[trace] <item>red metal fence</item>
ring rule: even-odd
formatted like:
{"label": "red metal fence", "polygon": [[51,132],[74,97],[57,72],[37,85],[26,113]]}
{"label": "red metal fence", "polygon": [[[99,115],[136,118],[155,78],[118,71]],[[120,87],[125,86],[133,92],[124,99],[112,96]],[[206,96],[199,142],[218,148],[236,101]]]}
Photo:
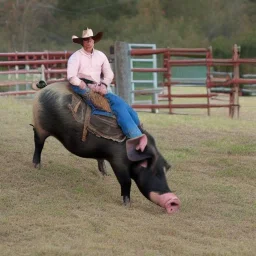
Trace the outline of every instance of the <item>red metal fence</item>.
{"label": "red metal fence", "polygon": [[[42,52],[24,52],[4,53],[0,53],[0,75],[8,75],[8,78],[4,80],[0,80],[0,87],[16,86],[16,90],[12,91],[0,92],[0,95],[19,95],[32,94],[36,92],[31,89],[31,84],[41,79],[45,79],[49,83],[57,80],[65,80],[66,74],[66,69],[67,61],[70,56],[73,52],[67,51],[59,51],[53,52],[46,51]],[[17,88],[21,85],[26,85],[26,90],[21,91]],[[11,76],[15,76],[15,79],[12,79]],[[22,80],[20,75],[24,75]],[[35,78],[33,80],[33,74]]]}
{"label": "red metal fence", "polygon": [[[175,108],[206,108],[210,116],[210,108],[220,108],[225,107],[229,108],[229,114],[232,118],[235,113],[239,114],[239,84],[256,84],[256,78],[250,79],[240,78],[239,71],[240,64],[256,64],[256,59],[244,59],[240,58],[240,50],[238,46],[234,44],[233,51],[233,57],[230,59],[214,59],[212,55],[212,51],[211,47],[207,48],[172,48],[150,49],[134,49],[130,51],[130,56],[139,56],[157,54],[161,54],[163,58],[163,66],[158,68],[133,68],[132,72],[162,72],[164,76],[164,80],[162,84],[166,90],[166,94],[159,94],[159,97],[165,100],[166,104],[133,104],[132,106],[137,109],[147,108],[152,109],[160,109],[167,108],[171,114]],[[19,80],[19,75],[23,74],[26,76],[32,75],[37,75],[44,79],[49,83],[58,80],[65,80],[66,76],[66,69],[67,61],[72,52],[65,51],[63,52],[32,52],[0,53],[0,74],[10,76],[15,75],[17,79],[15,81],[11,80],[0,81],[0,87],[7,86],[20,85],[24,84],[27,86],[25,91],[13,91],[1,92],[0,95],[18,95],[34,93],[30,86],[35,80],[27,79],[23,81]],[[172,91],[172,86],[183,83],[172,78],[172,67],[177,66],[201,66],[199,65],[207,66],[206,89],[206,94],[174,94]],[[221,86],[230,87],[229,100],[229,104],[212,104],[210,100],[213,97],[219,95],[216,93],[211,93],[211,88]],[[233,77],[229,77],[224,79],[216,79],[211,73],[211,68],[215,66],[229,66],[233,68]],[[207,104],[174,104],[173,101],[176,98],[207,98]],[[185,57],[185,59],[172,59],[176,57]],[[198,57],[193,59],[190,57]]]}
{"label": "red metal fence", "polygon": [[[206,108],[210,116],[210,108],[220,108],[225,107],[229,108],[229,113],[230,117],[233,117],[235,113],[239,115],[239,84],[256,84],[256,79],[248,79],[240,78],[239,73],[239,68],[240,64],[256,64],[256,59],[240,59],[240,50],[238,46],[234,44],[233,51],[233,55],[232,59],[214,59],[212,55],[212,51],[211,47],[207,48],[166,48],[151,50],[153,49],[135,49],[131,50],[131,56],[139,56],[157,54],[162,54],[164,60],[163,67],[155,69],[147,68],[134,68],[132,72],[163,72],[164,76],[163,86],[167,89],[167,94],[159,94],[159,97],[165,98],[168,102],[165,104],[134,104],[133,107],[139,109],[143,108],[158,109],[164,108],[168,109],[171,114],[174,108]],[[199,65],[207,66],[206,89],[206,94],[172,94],[172,85],[182,84],[183,83],[172,79],[172,67],[177,66],[201,66]],[[229,104],[212,104],[209,99],[219,94],[211,93],[210,89],[213,87],[218,87],[220,86],[232,87],[229,94]],[[215,79],[211,74],[211,68],[215,66],[229,66],[233,67],[233,77],[227,80]],[[174,98],[207,98],[207,104],[174,104],[173,102]],[[194,59],[189,58],[185,59],[171,59],[176,56],[189,57],[194,56],[201,57]]]}

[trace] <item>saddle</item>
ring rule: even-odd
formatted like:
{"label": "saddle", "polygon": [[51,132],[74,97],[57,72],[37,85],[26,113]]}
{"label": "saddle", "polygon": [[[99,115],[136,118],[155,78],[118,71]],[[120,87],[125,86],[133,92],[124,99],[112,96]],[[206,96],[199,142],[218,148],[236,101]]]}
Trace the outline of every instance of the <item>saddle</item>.
{"label": "saddle", "polygon": [[[121,129],[117,123],[115,116],[110,117],[101,115],[91,115],[91,107],[85,103],[85,99],[81,96],[77,94],[72,93],[71,99],[68,105],[68,109],[69,108],[75,120],[76,121],[83,124],[82,141],[85,141],[88,131],[89,131],[99,137],[104,137],[102,138],[110,139],[117,142],[123,142],[126,138]],[[106,100],[104,97],[96,93],[94,93],[90,99],[97,108],[101,109],[102,105],[102,98]],[[104,108],[102,109],[110,109],[109,105],[107,108],[106,107],[106,103],[104,100]],[[91,97],[91,95],[87,95],[86,97]]]}

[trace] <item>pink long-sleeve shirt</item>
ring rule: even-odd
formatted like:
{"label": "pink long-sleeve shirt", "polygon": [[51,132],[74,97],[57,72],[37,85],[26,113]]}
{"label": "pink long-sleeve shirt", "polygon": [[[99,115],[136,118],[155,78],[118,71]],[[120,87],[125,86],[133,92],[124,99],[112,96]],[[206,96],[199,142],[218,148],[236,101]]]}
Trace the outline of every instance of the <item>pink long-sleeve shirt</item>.
{"label": "pink long-sleeve shirt", "polygon": [[[79,74],[84,74],[82,75],[88,76],[98,83],[102,82],[109,86],[113,79],[114,75],[109,62],[105,54],[99,50],[93,49],[93,53],[88,53],[82,48],[78,50],[71,55],[68,61],[67,68],[67,78],[71,84],[78,86],[81,81],[79,78]],[[101,78],[101,74],[104,76]]]}

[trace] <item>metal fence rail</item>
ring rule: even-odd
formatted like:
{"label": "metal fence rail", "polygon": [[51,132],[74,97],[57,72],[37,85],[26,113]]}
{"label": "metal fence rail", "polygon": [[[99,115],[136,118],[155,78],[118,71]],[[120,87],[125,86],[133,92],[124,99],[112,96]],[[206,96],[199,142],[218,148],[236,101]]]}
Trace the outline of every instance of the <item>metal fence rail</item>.
{"label": "metal fence rail", "polygon": [[[210,114],[210,109],[215,108],[224,107],[228,108],[230,117],[234,117],[235,114],[239,115],[239,103],[240,85],[242,84],[253,87],[256,83],[256,74],[250,74],[240,77],[239,69],[241,64],[256,65],[256,58],[246,59],[240,58],[240,47],[233,45],[233,55],[231,59],[213,59],[211,47],[205,48],[187,48],[133,49],[128,49],[117,43],[115,46],[115,66],[114,71],[117,82],[117,93],[125,99],[129,99],[129,94],[153,95],[157,97],[156,101],[146,104],[130,103],[135,108],[162,109],[164,108],[169,109],[169,113],[173,113],[173,109],[178,108],[206,108],[209,116]],[[14,95],[33,94],[34,92],[31,88],[31,84],[41,79],[46,80],[48,84],[57,81],[64,81],[66,78],[66,71],[67,61],[72,52],[46,52],[4,53],[0,53],[0,85],[1,95]],[[205,86],[206,94],[174,94],[172,91],[173,86],[184,83],[182,80],[172,77],[172,68],[184,66],[205,66],[207,71],[205,82],[201,78],[200,83]],[[139,90],[131,89],[131,72],[145,72],[155,74],[161,72],[163,76],[163,81],[149,90]],[[162,66],[153,65],[152,68],[129,67],[129,58],[140,59],[140,56],[146,56],[161,55],[163,62]],[[212,97],[217,97],[216,93],[211,92],[211,88],[220,88],[218,87],[228,88],[229,104],[215,104],[211,103]],[[174,98],[205,98],[208,104],[174,104]],[[233,67],[232,75],[226,74],[219,74],[212,72],[212,67],[217,66],[229,66]],[[166,102],[166,104],[158,104],[161,100]],[[21,92],[19,86],[25,87]],[[183,59],[172,59],[177,56]],[[193,84],[192,80],[187,82]],[[194,83],[199,82],[194,79]],[[195,56],[199,57],[191,59]],[[12,87],[12,90],[7,89]]]}
{"label": "metal fence rail", "polygon": [[[256,64],[256,59],[240,59],[240,47],[233,45],[233,55],[231,59],[214,59],[212,55],[212,48],[196,48],[192,49],[188,48],[164,48],[151,50],[149,49],[135,49],[130,51],[131,56],[135,56],[155,54],[162,54],[164,60],[163,67],[159,67],[156,69],[132,69],[138,72],[163,72],[164,76],[164,81],[162,84],[166,89],[167,93],[158,95],[159,98],[163,98],[168,100],[167,104],[147,104],[133,104],[133,108],[167,108],[171,114],[174,108],[206,108],[209,116],[211,108],[227,107],[229,110],[229,116],[233,118],[235,114],[239,116],[239,102],[240,84],[244,84],[251,85],[256,83],[256,75],[253,75],[241,78],[239,72],[240,64]],[[200,84],[205,85],[206,90],[206,94],[180,94],[176,95],[172,93],[172,86],[185,83],[180,79],[174,79],[172,76],[172,68],[176,66],[206,66],[207,72],[205,82],[200,80]],[[229,96],[229,104],[211,104],[211,98],[218,96],[210,91],[212,87],[221,87],[219,86],[230,87]],[[215,66],[229,66],[233,67],[233,74],[232,78],[216,79],[211,72],[211,69]],[[207,104],[173,104],[174,98],[207,98]],[[204,58],[191,59],[190,56],[204,56]],[[171,59],[175,56],[181,56],[185,59]],[[193,83],[193,81],[186,81],[186,83]]]}
{"label": "metal fence rail", "polygon": [[[43,52],[20,52],[4,53],[0,53],[0,86],[2,91],[0,95],[19,95],[32,94],[35,92],[32,90],[32,83],[36,82],[40,80],[45,80],[49,83],[59,80],[61,81],[65,79],[66,75],[66,71],[67,61],[70,56],[73,52],[69,51],[45,51]],[[26,85],[24,89],[24,85]]]}

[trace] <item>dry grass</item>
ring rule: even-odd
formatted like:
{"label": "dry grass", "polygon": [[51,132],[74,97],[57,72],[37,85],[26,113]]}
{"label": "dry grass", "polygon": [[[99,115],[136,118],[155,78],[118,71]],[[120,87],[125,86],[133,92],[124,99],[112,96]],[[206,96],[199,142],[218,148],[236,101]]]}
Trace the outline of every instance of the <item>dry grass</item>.
{"label": "dry grass", "polygon": [[160,208],[144,198],[133,183],[132,190],[132,207],[122,207],[119,184],[110,168],[110,176],[103,179],[98,171],[94,160],[82,159],[70,154],[54,137],[47,140],[42,156],[42,170],[33,169],[31,162],[33,151],[33,137],[32,128],[28,125],[31,121],[31,102],[0,97],[0,163],[0,251],[2,256],[18,256],[22,255],[41,256],[121,255],[165,256],[176,255],[255,255],[256,223],[256,174],[255,170],[256,162],[256,98],[242,98],[241,118],[232,120],[227,117],[227,110],[213,110],[211,118],[207,116],[205,111],[191,115],[174,115],[139,112],[140,117],[148,131],[154,135],[161,152],[174,165],[168,176],[170,186],[182,200],[181,212],[170,217]]}

